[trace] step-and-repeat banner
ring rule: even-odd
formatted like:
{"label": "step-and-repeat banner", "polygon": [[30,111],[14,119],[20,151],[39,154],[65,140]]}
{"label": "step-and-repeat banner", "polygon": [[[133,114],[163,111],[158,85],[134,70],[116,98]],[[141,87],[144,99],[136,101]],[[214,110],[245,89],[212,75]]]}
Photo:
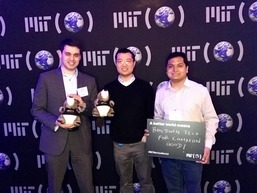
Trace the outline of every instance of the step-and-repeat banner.
{"label": "step-and-repeat banner", "polygon": [[[215,108],[220,119],[216,142],[211,152],[210,163],[204,166],[202,185],[203,193],[256,193],[257,189],[257,69],[257,1],[207,0],[161,0],[149,1],[141,0],[121,1],[115,0],[97,1],[93,0],[83,1],[14,1],[0,0],[0,193],[35,193],[46,192],[47,186],[44,154],[38,150],[40,131],[40,123],[34,120],[30,113],[30,109],[37,80],[40,73],[58,67],[59,59],[56,51],[60,41],[65,38],[75,36],[82,40],[84,46],[80,69],[96,77],[99,90],[107,83],[118,77],[114,64],[114,55],[119,48],[128,47],[135,52],[137,61],[135,75],[147,81],[156,89],[159,83],[167,79],[165,72],[165,59],[170,51],[182,51],[186,53],[190,62],[189,73],[189,78],[201,83],[209,89]],[[112,148],[110,120],[106,120],[104,127],[97,127],[92,119],[93,150],[94,156],[94,182],[96,193],[119,193],[119,182],[115,169],[112,152]],[[157,193],[164,193],[166,190],[157,157],[152,163],[154,185]],[[69,164],[63,186],[63,192],[77,193],[78,189],[72,169]],[[135,186],[138,181],[135,174]]]}

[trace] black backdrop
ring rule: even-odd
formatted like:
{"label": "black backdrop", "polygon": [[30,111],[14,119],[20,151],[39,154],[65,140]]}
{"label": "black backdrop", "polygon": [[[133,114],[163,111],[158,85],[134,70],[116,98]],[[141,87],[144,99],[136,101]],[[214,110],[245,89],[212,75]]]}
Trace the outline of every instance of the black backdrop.
{"label": "black backdrop", "polygon": [[[46,192],[46,178],[44,156],[38,149],[38,144],[40,132],[40,124],[33,120],[30,114],[32,97],[39,73],[57,67],[59,62],[56,51],[59,43],[63,38],[74,36],[79,37],[83,42],[83,57],[81,62],[80,69],[96,77],[99,90],[108,82],[116,78],[117,74],[113,62],[113,57],[118,48],[132,46],[139,54],[135,75],[150,82],[154,88],[162,81],[167,79],[165,73],[165,58],[170,51],[181,50],[187,53],[191,64],[189,68],[189,78],[196,80],[209,88],[217,113],[220,119],[220,125],[216,143],[213,147],[210,163],[204,167],[202,186],[204,193],[221,192],[244,193],[256,193],[257,166],[257,155],[256,151],[257,141],[256,79],[257,73],[256,55],[257,41],[257,2],[252,0],[244,1],[220,0],[181,0],[153,0],[149,1],[139,0],[122,1],[114,0],[99,1],[95,0],[81,1],[12,1],[0,0],[0,193],[23,193]],[[96,127],[93,120],[94,176],[96,193],[118,193],[118,178],[115,171],[112,155],[112,143],[109,135],[111,122],[107,120],[103,128]],[[165,193],[165,188],[157,157],[153,163],[153,178],[157,193]],[[64,192],[79,192],[71,169],[68,165],[68,174],[64,182]],[[168,18],[165,14],[161,16],[164,6],[171,11]]]}

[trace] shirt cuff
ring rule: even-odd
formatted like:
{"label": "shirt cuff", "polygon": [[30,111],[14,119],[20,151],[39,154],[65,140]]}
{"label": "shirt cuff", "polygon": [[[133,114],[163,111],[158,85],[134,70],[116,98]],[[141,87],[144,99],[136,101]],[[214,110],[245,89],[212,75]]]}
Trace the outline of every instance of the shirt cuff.
{"label": "shirt cuff", "polygon": [[209,147],[207,148],[211,149],[213,144],[214,144],[212,140],[206,140],[205,143],[205,147]]}
{"label": "shirt cuff", "polygon": [[57,124],[54,128],[55,133],[59,128],[59,126]]}

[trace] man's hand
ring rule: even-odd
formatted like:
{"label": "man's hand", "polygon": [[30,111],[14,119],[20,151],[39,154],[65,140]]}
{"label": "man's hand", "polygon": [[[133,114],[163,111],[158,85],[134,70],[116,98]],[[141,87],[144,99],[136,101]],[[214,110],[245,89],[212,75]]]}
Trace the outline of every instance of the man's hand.
{"label": "man's hand", "polygon": [[144,132],[145,132],[141,140],[142,142],[146,142],[147,138],[149,135],[149,130],[145,129]]}
{"label": "man's hand", "polygon": [[65,124],[62,123],[57,119],[55,123],[55,125],[60,127],[64,129],[70,130],[76,126],[73,124],[69,124],[63,123]]}
{"label": "man's hand", "polygon": [[95,106],[92,111],[92,115],[95,117],[100,117],[100,114],[97,108]]}
{"label": "man's hand", "polygon": [[145,131],[144,136],[147,137],[149,136],[149,131],[150,130],[146,129],[145,128],[144,133]]}
{"label": "man's hand", "polygon": [[201,160],[202,161],[197,161],[197,163],[207,164],[209,160],[211,149],[207,147],[205,147],[203,156]]}
{"label": "man's hand", "polygon": [[84,102],[80,96],[75,94],[72,94],[68,95],[68,96],[73,98],[79,102],[79,106],[83,108],[87,107],[86,106],[85,102]]}

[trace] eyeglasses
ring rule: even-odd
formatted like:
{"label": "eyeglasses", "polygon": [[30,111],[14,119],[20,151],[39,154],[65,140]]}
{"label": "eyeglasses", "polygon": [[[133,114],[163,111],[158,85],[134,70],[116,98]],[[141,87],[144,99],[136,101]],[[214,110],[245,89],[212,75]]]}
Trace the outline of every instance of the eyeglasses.
{"label": "eyeglasses", "polygon": [[117,60],[116,63],[119,64],[124,64],[125,63],[127,65],[133,63],[133,60]]}

